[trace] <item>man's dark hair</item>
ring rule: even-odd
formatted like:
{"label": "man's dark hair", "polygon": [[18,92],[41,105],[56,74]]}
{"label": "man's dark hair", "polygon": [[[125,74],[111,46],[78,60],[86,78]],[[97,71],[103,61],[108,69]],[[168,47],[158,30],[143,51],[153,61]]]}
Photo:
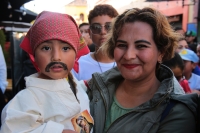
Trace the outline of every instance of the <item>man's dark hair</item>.
{"label": "man's dark hair", "polygon": [[169,60],[163,62],[162,64],[163,64],[169,67],[169,68],[173,68],[178,67],[182,70],[184,69],[184,63],[181,57],[178,53],[175,53],[173,58]]}
{"label": "man's dark hair", "polygon": [[82,26],[89,25],[89,23],[84,23],[86,22],[82,23],[79,25],[79,30]]}
{"label": "man's dark hair", "polygon": [[89,13],[88,20],[90,24],[91,22],[91,20],[95,17],[105,15],[107,15],[112,18],[116,17],[118,14],[117,10],[113,7],[111,5],[105,4],[98,4],[100,5],[96,5],[93,10],[92,9]]}
{"label": "man's dark hair", "polygon": [[182,30],[184,30],[180,27],[175,27],[174,29],[175,31]]}

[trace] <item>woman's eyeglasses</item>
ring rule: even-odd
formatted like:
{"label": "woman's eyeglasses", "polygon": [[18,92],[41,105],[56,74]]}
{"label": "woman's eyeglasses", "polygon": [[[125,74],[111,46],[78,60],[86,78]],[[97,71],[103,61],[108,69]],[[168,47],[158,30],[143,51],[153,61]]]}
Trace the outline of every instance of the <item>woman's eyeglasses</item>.
{"label": "woman's eyeglasses", "polygon": [[111,28],[111,22],[108,22],[104,25],[102,25],[98,23],[95,23],[91,24],[90,29],[93,35],[94,34],[100,34],[102,30],[103,26],[105,29],[107,33]]}

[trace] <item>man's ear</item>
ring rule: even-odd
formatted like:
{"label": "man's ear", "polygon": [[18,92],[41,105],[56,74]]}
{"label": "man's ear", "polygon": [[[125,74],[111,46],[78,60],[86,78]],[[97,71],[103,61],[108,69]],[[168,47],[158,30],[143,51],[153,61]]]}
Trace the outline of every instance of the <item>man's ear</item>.
{"label": "man's ear", "polygon": [[88,29],[88,32],[90,36],[91,39],[92,35],[92,34],[90,29]]}

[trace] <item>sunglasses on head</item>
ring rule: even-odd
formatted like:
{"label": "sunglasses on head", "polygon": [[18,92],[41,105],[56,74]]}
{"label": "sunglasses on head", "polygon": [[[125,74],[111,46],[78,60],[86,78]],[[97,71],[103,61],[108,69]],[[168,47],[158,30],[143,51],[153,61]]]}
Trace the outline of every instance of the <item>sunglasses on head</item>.
{"label": "sunglasses on head", "polygon": [[95,23],[91,24],[90,29],[93,35],[94,34],[100,34],[102,30],[103,26],[105,29],[107,33],[111,28],[111,22],[107,22],[107,23],[104,24],[106,25],[102,25],[98,23]]}

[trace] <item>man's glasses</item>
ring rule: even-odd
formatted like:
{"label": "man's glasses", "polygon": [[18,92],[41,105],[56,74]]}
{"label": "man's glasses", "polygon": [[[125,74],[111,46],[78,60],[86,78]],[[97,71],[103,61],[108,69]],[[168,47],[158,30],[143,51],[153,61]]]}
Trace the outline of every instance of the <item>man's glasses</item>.
{"label": "man's glasses", "polygon": [[111,28],[111,22],[108,22],[104,25],[100,25],[99,23],[95,23],[91,24],[90,29],[93,35],[94,34],[100,34],[102,30],[103,26],[105,29],[107,33]]}

